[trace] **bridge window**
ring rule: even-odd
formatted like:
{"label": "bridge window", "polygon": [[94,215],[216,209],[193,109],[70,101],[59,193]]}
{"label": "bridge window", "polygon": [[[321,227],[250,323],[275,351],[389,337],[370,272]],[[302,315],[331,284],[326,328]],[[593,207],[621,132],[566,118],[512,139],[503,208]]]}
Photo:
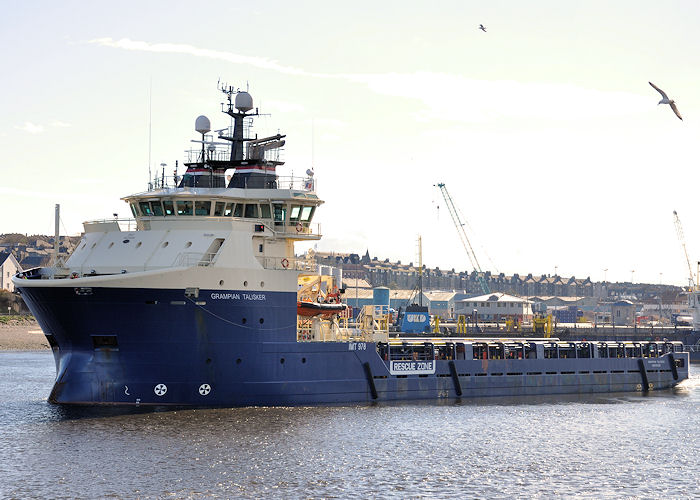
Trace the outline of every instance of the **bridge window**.
{"label": "bridge window", "polygon": [[301,221],[310,221],[312,217],[314,211],[314,207],[310,206],[303,206],[301,212],[301,218],[300,216]]}
{"label": "bridge window", "polygon": [[271,219],[271,214],[270,205],[268,204],[261,204],[260,206],[261,214],[261,218]]}
{"label": "bridge window", "polygon": [[234,208],[233,212],[233,216],[239,218],[243,216],[243,204],[237,203]]}
{"label": "bridge window", "polygon": [[176,202],[177,206],[177,216],[189,216],[193,214],[193,202],[189,200],[180,200]]}
{"label": "bridge window", "polygon": [[130,206],[133,216],[136,217],[138,216],[138,213],[137,208],[135,203],[130,203]]}
{"label": "bridge window", "polygon": [[164,214],[167,216],[174,215],[175,213],[174,205],[173,200],[163,200],[163,204]]}
{"label": "bridge window", "polygon": [[299,220],[301,210],[301,206],[295,205],[291,207],[289,222],[291,226],[292,225]]}
{"label": "bridge window", "polygon": [[212,215],[219,217],[223,215],[225,204],[224,202],[217,202],[215,203],[214,214]]}
{"label": "bridge window", "polygon": [[211,203],[210,201],[195,201],[195,215],[200,216],[206,216],[210,215]]}
{"label": "bridge window", "polygon": [[145,216],[149,216],[153,215],[153,213],[150,206],[148,202],[140,202],[139,205],[140,210],[142,215]]}
{"label": "bridge window", "polygon": [[158,216],[163,216],[164,214],[162,205],[160,201],[153,201],[151,202],[150,202],[152,213],[153,215]]}
{"label": "bridge window", "polygon": [[245,213],[244,217],[247,218],[257,218],[259,217],[258,212],[258,205],[256,204],[246,204],[245,207]]}
{"label": "bridge window", "polygon": [[233,213],[233,208],[234,204],[232,203],[226,203],[226,204],[223,215],[229,217],[227,216],[231,216]]}
{"label": "bridge window", "polygon": [[286,205],[282,204],[273,204],[274,212],[274,220],[276,225],[282,225],[286,218],[287,209]]}

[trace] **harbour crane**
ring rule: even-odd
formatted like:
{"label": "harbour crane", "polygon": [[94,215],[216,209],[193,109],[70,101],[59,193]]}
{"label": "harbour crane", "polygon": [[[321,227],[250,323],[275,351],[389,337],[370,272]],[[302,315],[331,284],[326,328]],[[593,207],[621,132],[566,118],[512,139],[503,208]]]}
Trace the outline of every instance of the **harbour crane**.
{"label": "harbour crane", "polygon": [[477,279],[484,294],[488,294],[491,293],[490,289],[484,278],[482,271],[475,253],[464,229],[464,224],[461,220],[458,212],[444,183],[438,183],[437,186],[440,190],[447,206],[458,233],[461,242],[473,268],[477,274]]}
{"label": "harbour crane", "polygon": [[695,279],[690,260],[688,254],[684,237],[684,235],[680,219],[676,211],[674,209],[673,213],[675,226],[678,238],[682,246],[686,260],[688,268],[689,274],[689,285],[691,292],[694,287]]}

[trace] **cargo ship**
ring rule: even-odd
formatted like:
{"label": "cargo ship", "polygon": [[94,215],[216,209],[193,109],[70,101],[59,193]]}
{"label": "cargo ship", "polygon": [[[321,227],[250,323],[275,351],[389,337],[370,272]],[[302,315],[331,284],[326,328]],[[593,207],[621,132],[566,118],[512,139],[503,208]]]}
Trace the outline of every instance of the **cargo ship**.
{"label": "cargo ship", "polygon": [[629,391],[643,392],[671,388],[688,377],[688,354],[679,342],[568,342],[538,338],[503,339],[493,338],[390,336],[389,300],[378,290],[373,304],[351,312],[344,305],[342,284],[335,272],[320,270],[312,259],[296,256],[294,243],[320,240],[322,228],[312,220],[323,201],[318,197],[313,170],[298,178],[279,175],[285,136],[248,137],[252,120],[259,115],[250,93],[222,85],[224,111],[232,125],[212,134],[210,120],[202,115],[195,120],[198,146],[188,153],[185,173],[150,180],[147,190],[124,197],[134,218],[87,221],[80,243],[66,261],[18,273],[12,280],[40,325],[53,351],[57,376],[48,400],[56,404],[218,406],[334,404],[405,400],[452,400],[456,398]]}

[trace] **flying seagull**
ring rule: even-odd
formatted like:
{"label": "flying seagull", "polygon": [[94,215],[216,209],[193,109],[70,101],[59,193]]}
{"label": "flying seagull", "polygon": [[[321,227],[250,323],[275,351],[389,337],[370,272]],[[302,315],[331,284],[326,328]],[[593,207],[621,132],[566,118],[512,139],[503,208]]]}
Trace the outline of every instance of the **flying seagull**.
{"label": "flying seagull", "polygon": [[483,24],[480,24],[479,28],[477,28],[485,32],[487,31],[485,27],[484,28]]}
{"label": "flying seagull", "polygon": [[679,119],[682,120],[681,114],[679,112],[675,104],[674,100],[670,100],[665,92],[651,82],[648,83],[661,94],[662,100],[657,104],[669,104],[671,108]]}

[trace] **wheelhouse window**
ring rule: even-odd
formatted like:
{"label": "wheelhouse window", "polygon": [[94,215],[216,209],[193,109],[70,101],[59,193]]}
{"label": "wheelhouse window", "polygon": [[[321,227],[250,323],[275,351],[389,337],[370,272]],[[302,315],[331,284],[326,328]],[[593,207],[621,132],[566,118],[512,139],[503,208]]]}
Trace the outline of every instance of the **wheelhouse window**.
{"label": "wheelhouse window", "polygon": [[150,202],[152,214],[156,216],[163,216],[164,214],[163,207],[160,201],[152,201]]}
{"label": "wheelhouse window", "polygon": [[225,202],[215,202],[215,206],[213,215],[218,217],[223,216],[224,211],[225,207]]}
{"label": "wheelhouse window", "polygon": [[306,222],[310,221],[313,215],[314,209],[316,207],[308,206],[303,206],[301,210],[301,214],[300,219],[301,221]]}
{"label": "wheelhouse window", "polygon": [[189,216],[193,214],[193,202],[189,200],[179,200],[176,202],[177,208],[177,216]]}
{"label": "wheelhouse window", "polygon": [[234,217],[238,217],[239,218],[243,216],[243,204],[237,203],[234,208],[233,215]]}
{"label": "wheelhouse window", "polygon": [[162,204],[163,204],[164,215],[168,216],[176,214],[175,213],[174,204],[173,200],[163,200]]}
{"label": "wheelhouse window", "polygon": [[260,216],[261,218],[270,219],[271,217],[271,212],[270,205],[268,204],[261,204],[260,207]]}
{"label": "wheelhouse window", "polygon": [[141,201],[143,202],[139,202],[139,207],[142,215],[145,216],[150,216],[154,215],[149,204],[149,202]]}
{"label": "wheelhouse window", "polygon": [[257,218],[259,217],[258,212],[258,205],[256,204],[245,204],[245,210],[244,217],[247,218]]}
{"label": "wheelhouse window", "polygon": [[282,204],[273,204],[274,214],[274,219],[275,225],[283,225],[286,218],[287,209],[286,205]]}
{"label": "wheelhouse window", "polygon": [[210,216],[211,203],[210,201],[195,201],[195,215],[200,216]]}
{"label": "wheelhouse window", "polygon": [[233,212],[233,208],[234,204],[232,203],[226,203],[223,215],[227,217],[228,217],[232,216]]}
{"label": "wheelhouse window", "polygon": [[301,206],[297,205],[293,205],[291,208],[289,220],[290,225],[294,225],[299,219],[301,211]]}
{"label": "wheelhouse window", "polygon": [[132,213],[134,217],[138,217],[138,213],[137,208],[135,203],[130,203],[130,206]]}

